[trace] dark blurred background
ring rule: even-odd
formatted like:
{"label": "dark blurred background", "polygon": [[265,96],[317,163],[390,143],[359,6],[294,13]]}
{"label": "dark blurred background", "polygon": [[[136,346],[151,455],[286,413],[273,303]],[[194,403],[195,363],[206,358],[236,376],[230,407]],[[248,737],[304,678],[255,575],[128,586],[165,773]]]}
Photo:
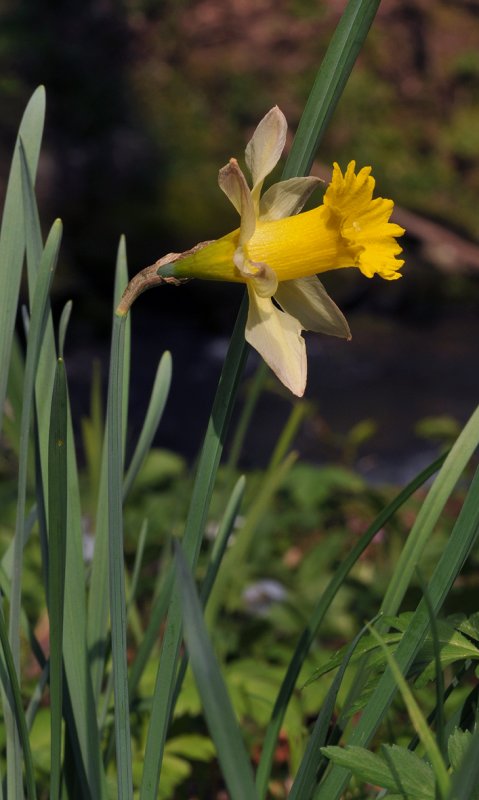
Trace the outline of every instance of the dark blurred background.
{"label": "dark blurred background", "polygon": [[[5,183],[17,125],[29,95],[40,82],[47,88],[47,123],[37,185],[42,219],[46,231],[55,216],[63,218],[65,231],[54,301],[57,315],[66,299],[74,299],[68,363],[77,413],[86,413],[92,361],[97,358],[106,365],[115,256],[120,234],[126,234],[130,275],[171,250],[184,250],[200,240],[215,238],[236,226],[235,213],[217,187],[217,171],[231,155],[242,156],[246,142],[263,114],[276,103],[284,110],[293,133],[331,35],[345,5],[344,0],[83,0],[0,0],[1,183]],[[380,479],[403,479],[429,456],[434,444],[417,437],[416,423],[425,417],[465,420],[479,399],[476,349],[479,288],[479,0],[384,0],[317,158],[316,173],[324,175],[333,161],[372,164],[379,194],[392,197],[398,205],[397,221],[407,226],[405,278],[393,283],[365,279],[352,269],[325,276],[326,285],[349,318],[354,338],[350,344],[310,335],[308,396],[315,408],[297,443],[306,458],[325,458],[324,431],[347,438],[348,430],[365,418],[374,421],[375,433],[357,455],[358,465]],[[174,353],[174,382],[160,443],[192,457],[198,448],[240,298],[241,287],[195,282],[178,289],[166,287],[142,295],[133,312],[133,428],[139,427],[157,361],[164,348]],[[275,391],[264,396],[245,462],[264,463],[290,407],[290,398]],[[250,376],[258,362],[252,355],[246,373]]]}

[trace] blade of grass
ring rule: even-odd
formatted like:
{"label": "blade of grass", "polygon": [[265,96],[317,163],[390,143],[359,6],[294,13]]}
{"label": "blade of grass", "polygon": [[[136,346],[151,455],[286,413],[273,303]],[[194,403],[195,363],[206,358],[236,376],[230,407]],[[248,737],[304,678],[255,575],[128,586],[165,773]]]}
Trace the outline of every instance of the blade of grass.
{"label": "blade of grass", "polygon": [[299,427],[309,412],[310,408],[310,404],[304,401],[295,401],[287,421],[282,430],[276,444],[269,463],[267,471],[271,471],[278,467],[286,456],[292,444]]}
{"label": "blade of grass", "polygon": [[59,324],[58,343],[58,347],[59,357],[63,359],[64,353],[64,348],[65,340],[72,309],[73,304],[71,300],[66,302],[61,314]]}
{"label": "blade of grass", "polygon": [[435,712],[436,724],[436,733],[437,745],[444,761],[447,761],[447,745],[445,733],[445,725],[444,704],[445,688],[443,671],[441,667],[441,655],[440,651],[441,647],[439,637],[436,617],[435,617],[429,596],[427,586],[419,570],[418,571],[418,576],[422,594],[427,604],[434,655],[435,669],[435,682],[436,704]]}
{"label": "blade of grass", "polygon": [[[26,782],[27,794],[28,800],[35,800],[36,796],[33,761],[30,746],[26,722],[17,674],[13,658],[8,639],[7,631],[2,609],[0,604],[0,643],[2,647],[3,655],[8,677],[8,686],[4,686],[6,695],[11,698],[12,708],[14,712],[25,763]],[[23,780],[17,787],[17,792],[14,794],[8,794],[8,797],[14,797],[18,796],[23,797]],[[2,680],[6,680],[6,677],[2,676]]]}
{"label": "blade of grass", "polygon": [[[95,530],[95,549],[92,563],[88,604],[88,617],[87,638],[90,656],[90,665],[95,702],[97,708],[101,692],[108,636],[108,621],[109,593],[108,582],[104,576],[108,574],[109,554],[109,503],[108,486],[109,476],[108,471],[111,464],[108,439],[105,434],[101,463]],[[123,462],[125,431],[125,413],[126,391],[125,384],[128,379],[129,371],[130,333],[131,322],[127,320],[122,335],[125,341],[123,352],[124,363],[121,367],[122,384],[121,393],[122,419],[121,423],[122,441],[121,453]],[[125,241],[122,236],[118,249],[115,276],[114,309],[128,280]],[[107,432],[110,417],[112,413],[109,394],[107,406],[106,427]],[[113,337],[112,335],[110,366],[113,358]]]}
{"label": "blade of grass", "polygon": [[136,548],[135,557],[129,589],[127,604],[127,612],[129,612],[130,608],[135,602],[136,593],[138,588],[140,573],[143,562],[144,553],[148,531],[148,521],[146,518],[142,524],[138,538],[138,543]]}
{"label": "blade of grass", "polygon": [[[245,485],[245,478],[241,475],[232,491],[214,542],[205,577],[202,583],[200,593],[200,600],[202,607],[206,609],[221,564],[237,518],[244,493]],[[176,682],[173,706],[174,707],[182,686],[188,663],[188,657],[186,652],[181,661]]]}
{"label": "blade of grass", "polygon": [[[151,653],[158,641],[160,626],[166,615],[173,589],[175,574],[169,563],[163,578],[162,576],[160,587],[151,609],[147,626],[130,671],[128,683],[128,691],[131,705],[133,701],[136,690]],[[108,736],[104,759],[105,765],[109,764],[114,752],[114,742],[108,731]]]}
{"label": "blade of grass", "polygon": [[12,343],[7,390],[7,401],[10,412],[3,417],[3,428],[2,433],[17,458],[19,452],[20,430],[21,408],[23,392],[24,372],[24,358],[18,335],[15,333]]}
{"label": "blade of grass", "polygon": [[[148,528],[148,522],[145,518],[143,522],[138,539],[138,545],[136,550],[131,582],[126,606],[127,618],[129,618],[134,601],[138,585],[143,558]],[[100,730],[103,730],[106,722],[113,686],[113,672],[110,672],[106,688],[104,692],[102,713],[100,714],[99,723]],[[108,761],[113,753],[107,753]]]}
{"label": "blade of grass", "polygon": [[11,351],[25,247],[25,236],[23,216],[22,182],[19,149],[20,138],[23,142],[26,157],[32,177],[36,175],[45,116],[45,93],[42,86],[33,93],[25,111],[20,126],[9,176],[0,233],[0,318],[2,322],[2,335],[0,339],[0,431],[2,426]]}
{"label": "blade of grass", "polygon": [[229,499],[215,539],[207,568],[206,574],[201,586],[200,599],[204,607],[206,606],[212,590],[231,535],[233,531],[235,522],[243,499],[246,481],[244,476],[240,476],[235,485]]}
{"label": "blade of grass", "polygon": [[260,797],[265,797],[278,736],[291,697],[302,666],[330,606],[349,572],[380,529],[384,527],[397,511],[440,467],[446,457],[445,453],[423,471],[401,491],[393,501],[382,511],[365,532],[348,555],[341,563],[320,599],[310,619],[299,640],[278,694],[264,740],[262,753],[257,772],[257,784]]}
{"label": "blade of grass", "polygon": [[[2,578],[1,588],[4,594],[9,598],[10,596],[10,584],[13,567],[13,562],[14,540],[9,545],[1,560],[1,568],[4,573],[5,579]],[[23,547],[26,544],[32,532],[33,527],[37,521],[37,508],[35,504],[25,518]]]}
{"label": "blade of grass", "polygon": [[167,350],[159,362],[148,407],[141,432],[125,478],[123,491],[124,497],[128,494],[141,467],[152,445],[153,440],[161,420],[170,389],[172,373],[172,362],[171,355]]}
{"label": "blade of grass", "polygon": [[[18,676],[20,665],[20,633],[21,587],[27,482],[28,449],[30,432],[30,421],[33,407],[35,378],[41,344],[46,325],[48,309],[48,296],[56,265],[62,230],[60,221],[56,221],[53,225],[46,243],[39,268],[32,307],[27,348],[21,424],[20,454],[18,472],[18,492],[12,575],[9,626],[9,636],[13,660]],[[10,712],[5,706],[5,715],[7,738],[7,783],[13,796],[20,785],[21,775],[19,743]]]}
{"label": "blade of grass", "polygon": [[342,662],[323,703],[309,740],[297,774],[287,800],[309,800],[316,785],[318,770],[322,757],[320,749],[326,744],[328,729],[332,720],[337,696],[345,673],[350,661],[359,642],[368,629],[366,624],[359,632],[348,647]]}
{"label": "blade of grass", "polygon": [[255,409],[268,375],[268,369],[264,361],[261,361],[248,387],[245,403],[236,426],[230,449],[227,466],[229,473],[231,473],[236,469],[243,445],[245,437]]}
{"label": "blade of grass", "polygon": [[179,545],[175,543],[175,549],[177,576],[176,587],[182,601],[184,637],[188,650],[193,672],[201,698],[208,727],[216,748],[223,775],[231,800],[255,800],[257,796],[250,761],[243,742],[237,720],[210,641],[202,615],[201,606],[190,569]]}
{"label": "blade of grass", "polygon": [[111,640],[114,699],[115,742],[118,783],[118,796],[120,800],[133,798],[131,749],[127,669],[126,610],[124,575],[122,494],[123,464],[123,426],[124,412],[123,408],[124,390],[123,378],[124,356],[124,343],[126,328],[126,319],[115,315],[112,336],[112,347],[109,382],[107,438],[108,506],[109,582],[110,598]]}
{"label": "blade of grass", "polygon": [[[477,538],[479,530],[479,470],[473,479],[457,521],[427,587],[433,613],[437,615],[442,605]],[[367,746],[387,711],[397,690],[397,685],[389,667],[379,681],[367,705],[359,722],[352,732],[347,744]],[[429,626],[429,612],[426,601],[422,598],[394,655],[401,673],[406,674],[421,646]],[[338,800],[349,779],[348,771],[334,766],[315,794],[315,800]]]}
{"label": "blade of grass", "polygon": [[60,358],[57,363],[51,410],[49,464],[49,525],[49,610],[50,632],[50,672],[51,748],[50,797],[54,800],[60,798],[63,678],[63,662],[62,658],[65,580],[67,509],[67,394],[64,360]]}
{"label": "blade of grass", "polygon": [[82,444],[85,456],[85,470],[88,481],[88,488],[86,500],[87,507],[90,511],[90,516],[94,515],[98,504],[105,432],[104,413],[102,399],[102,389],[101,366],[99,360],[95,359],[92,364],[89,415],[81,419],[81,432]]}

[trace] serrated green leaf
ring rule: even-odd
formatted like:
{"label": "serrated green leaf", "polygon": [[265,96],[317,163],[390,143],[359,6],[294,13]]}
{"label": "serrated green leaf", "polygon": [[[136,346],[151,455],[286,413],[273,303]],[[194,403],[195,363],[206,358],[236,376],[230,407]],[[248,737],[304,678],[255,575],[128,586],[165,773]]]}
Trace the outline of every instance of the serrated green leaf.
{"label": "serrated green leaf", "polygon": [[335,746],[324,747],[320,750],[325,756],[339,766],[346,768],[361,780],[374,785],[378,785],[393,792],[400,792],[400,797],[406,800],[435,800],[435,784],[434,775],[431,767],[414,753],[406,749],[395,745],[383,747],[383,756],[377,755],[362,747],[348,745],[344,748]]}
{"label": "serrated green leaf", "polygon": [[461,760],[457,770],[453,772],[451,790],[447,800],[478,800],[479,796],[479,728],[476,728],[470,739],[468,746],[462,754]]}
{"label": "serrated green leaf", "polygon": [[452,770],[457,771],[459,770],[464,757],[471,743],[472,737],[472,733],[468,730],[463,730],[456,728],[449,738],[447,745],[448,753]]}
{"label": "serrated green leaf", "polygon": [[[385,658],[376,640],[370,635],[364,637],[358,644],[354,654],[351,658],[350,663],[353,664],[366,654],[370,654],[375,653],[376,659],[371,659],[367,662],[372,668],[376,669],[384,665]],[[304,687],[327,674],[331,671],[341,666],[349,645],[345,645],[315,671],[311,677],[305,682]],[[386,644],[396,646],[402,637],[402,633],[390,633],[383,637]]]}
{"label": "serrated green leaf", "polygon": [[208,738],[199,734],[186,734],[175,736],[168,740],[165,746],[165,754],[170,753],[185,757],[189,760],[194,760],[207,762],[212,760],[216,755],[216,749],[212,741]]}
{"label": "serrated green leaf", "polygon": [[475,612],[466,619],[461,621],[457,626],[458,630],[471,638],[479,642],[479,612]]}

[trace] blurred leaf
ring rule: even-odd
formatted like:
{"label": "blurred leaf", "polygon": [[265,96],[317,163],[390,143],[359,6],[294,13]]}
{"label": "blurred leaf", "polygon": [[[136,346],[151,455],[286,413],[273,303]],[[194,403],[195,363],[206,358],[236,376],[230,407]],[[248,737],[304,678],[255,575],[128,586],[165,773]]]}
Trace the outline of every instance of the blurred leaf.
{"label": "blurred leaf", "polygon": [[188,759],[207,762],[213,759],[216,754],[216,750],[212,741],[207,737],[197,734],[185,734],[170,738],[165,747],[165,754],[168,753],[186,757]]}
{"label": "blurred leaf", "polygon": [[205,715],[212,738],[215,744],[226,784],[233,800],[255,800],[256,792],[250,763],[238,724],[232,708],[229,696],[210,642],[202,615],[201,605],[195,589],[193,577],[178,544],[175,549],[177,571],[176,575],[177,589],[181,597],[183,614],[184,637],[187,646],[193,672],[201,697]]}
{"label": "blurred leaf", "polygon": [[316,508],[326,501],[334,492],[342,491],[353,493],[362,492],[365,488],[365,483],[362,478],[352,471],[341,467],[331,466],[318,468],[307,464],[298,463],[294,466],[289,475],[286,490],[298,506],[304,509]]}
{"label": "blurred leaf", "polygon": [[184,458],[171,451],[155,448],[150,450],[135,480],[133,491],[136,494],[143,491],[156,490],[166,486],[186,474],[186,462]]}
{"label": "blurred leaf", "polygon": [[453,418],[449,416],[436,416],[424,418],[417,423],[415,427],[415,431],[416,435],[425,439],[444,441],[449,444],[457,438],[461,429],[459,423]]}

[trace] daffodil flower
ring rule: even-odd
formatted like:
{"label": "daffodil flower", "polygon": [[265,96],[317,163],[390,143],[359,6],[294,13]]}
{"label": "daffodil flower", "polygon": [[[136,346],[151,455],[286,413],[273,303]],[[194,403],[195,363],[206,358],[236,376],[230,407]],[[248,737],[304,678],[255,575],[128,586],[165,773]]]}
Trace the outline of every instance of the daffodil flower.
{"label": "daffodil flower", "polygon": [[299,213],[320,180],[314,177],[293,178],[274,184],[261,196],[264,180],[276,165],[284,148],[287,131],[286,119],[278,107],[273,107],[260,122],[246,148],[246,163],[252,177],[252,189],[234,158],[219,171],[219,184],[240,215],[240,227],[217,241],[203,243],[182,254],[171,254],[154,265],[159,279],[174,282],[193,277],[246,283],[248,292],[249,310],[245,333],[246,340],[256,349],[284,385],[299,397],[305,390],[307,370],[305,342],[301,334],[304,329],[351,339],[348,323],[317,277],[317,273],[355,265],[367,278],[377,274],[388,280],[400,278],[399,270],[404,262],[395,257],[402,251],[395,239],[404,233],[403,229],[389,220],[393,207],[392,200],[372,197],[375,184],[370,167],[364,167],[356,174],[354,161],[350,162],[345,173],[335,163],[331,182],[325,192],[322,205],[310,211]]}

